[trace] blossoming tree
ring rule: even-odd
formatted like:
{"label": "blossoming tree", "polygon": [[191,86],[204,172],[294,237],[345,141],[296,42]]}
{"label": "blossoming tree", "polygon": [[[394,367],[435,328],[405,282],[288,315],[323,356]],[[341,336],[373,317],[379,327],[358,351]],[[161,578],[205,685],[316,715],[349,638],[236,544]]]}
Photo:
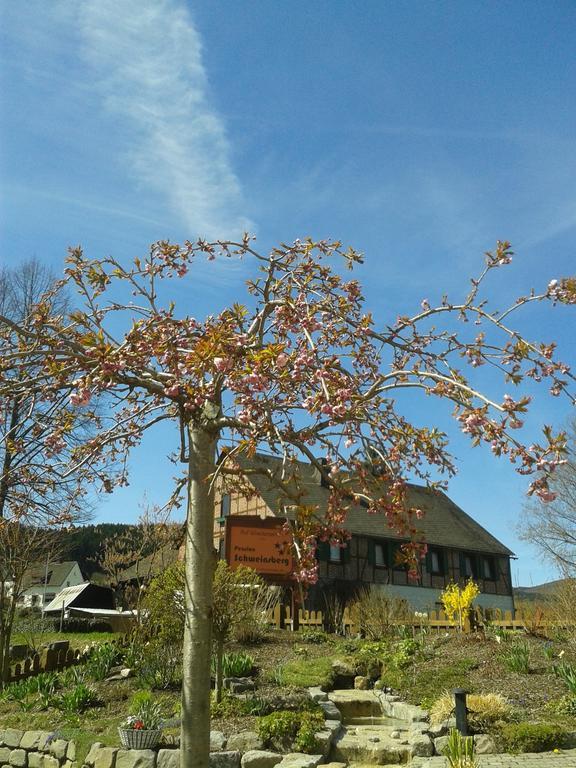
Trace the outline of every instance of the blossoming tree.
{"label": "blossoming tree", "polygon": [[[565,438],[546,428],[542,443],[527,446],[517,437],[530,401],[526,396],[490,398],[474,385],[474,370],[485,364],[517,385],[526,377],[548,382],[553,395],[567,394],[573,377],[567,365],[555,359],[554,345],[529,342],[509,325],[510,314],[540,300],[576,304],[576,279],[553,280],[541,293],[533,293],[500,312],[489,311],[479,294],[486,276],[512,259],[508,243],[499,243],[465,297],[459,301],[423,302],[419,311],[378,328],[365,308],[359,282],[341,276],[339,266],[353,267],[362,260],[359,254],[334,242],[300,241],[274,249],[269,255],[258,254],[247,235],[241,242],[155,243],[145,258],[126,267],[113,258],[90,260],[77,248],[70,253],[62,286],[75,286],[85,306],[55,320],[38,304],[33,325],[23,328],[6,318],[0,320],[5,336],[19,335],[19,346],[8,350],[0,385],[6,391],[24,378],[31,359],[43,365],[26,383],[46,398],[61,390],[70,391],[70,403],[86,414],[98,398],[108,398],[111,417],[90,440],[75,449],[71,471],[81,466],[98,467],[98,460],[111,452],[116,460],[141,440],[144,432],[164,419],[177,424],[181,459],[187,463],[186,585],[181,760],[186,768],[209,766],[210,626],[211,620],[213,493],[215,482],[241,483],[236,456],[263,448],[282,458],[281,471],[271,475],[286,505],[295,508],[294,545],[298,564],[295,578],[305,583],[316,579],[315,546],[319,539],[341,544],[345,541],[346,508],[358,502],[413,540],[403,551],[412,572],[427,548],[418,538],[419,510],[406,508],[405,482],[412,477],[430,483],[455,471],[445,434],[434,428],[410,423],[394,404],[393,395],[403,389],[453,403],[456,422],[475,444],[486,442],[495,454],[508,457],[520,473],[533,475],[529,491],[542,499],[551,498],[547,477],[562,459]],[[260,274],[248,282],[248,299],[204,320],[178,314],[174,304],[161,302],[163,280],[184,278],[198,258],[254,258]],[[320,520],[315,510],[302,505],[294,460],[309,460],[331,490],[327,514]],[[125,481],[125,472],[102,480],[107,489]],[[478,333],[468,339],[468,326],[456,324],[474,320]],[[339,259],[336,270],[329,263]]]}

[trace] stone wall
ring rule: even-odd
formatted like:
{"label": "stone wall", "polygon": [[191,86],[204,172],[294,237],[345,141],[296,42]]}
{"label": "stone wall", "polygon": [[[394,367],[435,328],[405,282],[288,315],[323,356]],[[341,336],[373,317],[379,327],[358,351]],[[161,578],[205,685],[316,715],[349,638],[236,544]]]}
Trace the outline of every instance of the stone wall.
{"label": "stone wall", "polygon": [[76,746],[74,742],[57,738],[54,733],[43,731],[23,731],[12,729],[0,730],[0,768],[77,768],[76,755]]}

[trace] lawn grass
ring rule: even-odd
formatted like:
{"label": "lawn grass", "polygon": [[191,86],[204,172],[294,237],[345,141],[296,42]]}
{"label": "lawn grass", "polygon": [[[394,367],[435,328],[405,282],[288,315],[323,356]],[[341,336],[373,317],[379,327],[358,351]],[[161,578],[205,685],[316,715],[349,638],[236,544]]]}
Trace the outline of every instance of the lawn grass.
{"label": "lawn grass", "polygon": [[282,666],[279,671],[280,673],[278,681],[283,685],[303,688],[319,686],[322,687],[329,686],[333,680],[332,663],[333,659],[330,657],[323,656],[318,658],[307,658],[297,659]]}
{"label": "lawn grass", "polygon": [[15,632],[12,636],[11,641],[11,645],[26,644],[36,649],[49,643],[60,641],[69,641],[71,649],[83,648],[92,643],[99,643],[110,642],[122,636],[118,634],[110,632],[62,633],[55,631],[50,631],[34,634]]}

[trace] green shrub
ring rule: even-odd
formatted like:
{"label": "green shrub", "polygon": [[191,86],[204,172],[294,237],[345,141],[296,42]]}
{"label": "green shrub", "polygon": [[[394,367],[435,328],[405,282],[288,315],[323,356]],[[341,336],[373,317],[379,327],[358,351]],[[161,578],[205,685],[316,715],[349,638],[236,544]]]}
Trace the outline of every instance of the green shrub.
{"label": "green shrub", "polygon": [[530,649],[527,643],[524,642],[511,645],[503,652],[501,657],[504,664],[509,671],[521,673],[530,673]]}
{"label": "green shrub", "polygon": [[359,673],[369,677],[376,678],[380,675],[385,660],[389,658],[389,645],[384,642],[364,642],[359,648],[354,655],[354,660],[357,666]]}
{"label": "green shrub", "polygon": [[576,697],[576,667],[566,662],[562,662],[554,667],[554,672],[557,677],[563,681],[572,695]]}
{"label": "green shrub", "polygon": [[325,631],[316,629],[306,629],[301,631],[300,636],[300,642],[307,644],[323,644],[329,642],[329,635]]}
{"label": "green shrub", "polygon": [[28,698],[31,692],[30,685],[30,679],[12,683],[6,687],[2,692],[2,696],[5,700],[15,702],[24,711],[30,711],[34,704],[34,702],[29,701]]}
{"label": "green shrub", "polygon": [[523,752],[533,753],[553,750],[561,745],[567,734],[565,729],[557,724],[543,723],[511,723],[503,726],[501,730],[501,737],[502,745],[505,751],[518,753]]}
{"label": "green shrub", "polygon": [[308,711],[299,712],[287,711],[274,712],[259,718],[258,727],[258,734],[266,746],[277,749],[284,750],[294,748],[298,751],[309,753],[313,753],[317,748],[315,733],[323,727],[324,721],[323,713],[319,711]]}
{"label": "green shrub", "polygon": [[97,681],[101,681],[108,677],[113,669],[122,659],[122,652],[115,644],[105,643],[93,647],[86,663],[86,671],[89,677]]}
{"label": "green shrub", "polygon": [[400,669],[404,669],[408,667],[414,662],[416,657],[422,651],[422,646],[420,642],[413,638],[407,638],[398,642],[394,647],[392,651],[388,656],[386,661],[396,668]]}
{"label": "green shrub", "polygon": [[[245,677],[250,675],[254,668],[254,659],[251,655],[241,652],[236,653],[224,653],[222,657],[222,669],[223,677]],[[216,658],[212,657],[212,670],[214,674],[216,670]]]}
{"label": "green shrub", "polygon": [[576,717],[576,696],[570,694],[560,698],[560,699],[549,702],[546,708],[552,713],[562,715],[567,715],[571,717]]}
{"label": "green shrub", "polygon": [[551,642],[546,642],[542,649],[543,654],[545,658],[549,661],[553,660],[555,656],[555,651],[554,647]]}
{"label": "green shrub", "polygon": [[61,687],[61,682],[59,676],[56,672],[44,672],[29,678],[27,681],[30,692],[46,695],[53,694],[55,690]]}
{"label": "green shrub", "polygon": [[447,757],[449,768],[477,768],[478,764],[474,756],[474,744],[473,737],[464,737],[455,729],[451,729],[449,735],[447,743],[443,753]]}
{"label": "green shrub", "polygon": [[165,690],[172,688],[177,688],[181,685],[182,677],[182,646],[181,642],[175,645],[165,644],[156,640],[141,648],[141,656],[137,668],[137,675],[140,681],[149,688]]}
{"label": "green shrub", "polygon": [[90,707],[97,706],[101,703],[96,691],[82,682],[69,692],[65,692],[53,699],[54,706],[66,714],[80,714]]}
{"label": "green shrub", "polygon": [[212,718],[223,719],[232,719],[240,717],[245,714],[250,714],[245,710],[245,706],[248,700],[241,699],[231,694],[227,691],[223,691],[221,700],[217,702],[214,691],[211,701],[211,705],[210,709]]}

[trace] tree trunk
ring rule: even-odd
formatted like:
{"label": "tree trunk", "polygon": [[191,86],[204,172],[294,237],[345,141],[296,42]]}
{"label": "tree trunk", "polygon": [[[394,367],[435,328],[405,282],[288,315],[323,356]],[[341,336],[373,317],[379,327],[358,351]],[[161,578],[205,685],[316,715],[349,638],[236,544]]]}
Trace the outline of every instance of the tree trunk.
{"label": "tree trunk", "polygon": [[188,503],[185,548],[185,622],[183,648],[182,715],[180,754],[180,768],[209,768],[210,746],[211,641],[212,607],[212,588],[214,564],[213,547],[213,493],[210,489],[211,476],[215,468],[216,435],[189,425],[189,458]]}
{"label": "tree trunk", "polygon": [[6,505],[10,483],[9,477],[13,456],[12,450],[9,445],[8,438],[13,439],[15,436],[15,431],[18,425],[20,416],[20,402],[19,398],[15,398],[13,402],[8,430],[5,436],[5,441],[4,456],[2,470],[0,477],[0,518],[4,518]]}
{"label": "tree trunk", "polygon": [[[0,690],[2,690],[9,681],[10,667],[10,646],[16,606],[16,598],[13,592],[9,597],[5,592],[0,602],[0,608],[2,615],[0,622]],[[6,582],[0,582],[0,590],[6,590]],[[16,589],[14,584],[13,589]]]}
{"label": "tree trunk", "polygon": [[216,678],[216,701],[219,703],[222,699],[223,677],[223,654],[224,644],[222,640],[218,638],[217,647],[217,655]]}

